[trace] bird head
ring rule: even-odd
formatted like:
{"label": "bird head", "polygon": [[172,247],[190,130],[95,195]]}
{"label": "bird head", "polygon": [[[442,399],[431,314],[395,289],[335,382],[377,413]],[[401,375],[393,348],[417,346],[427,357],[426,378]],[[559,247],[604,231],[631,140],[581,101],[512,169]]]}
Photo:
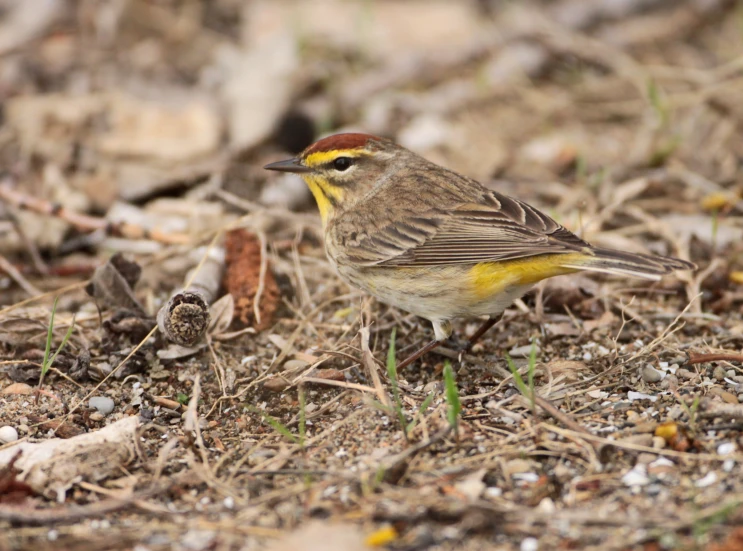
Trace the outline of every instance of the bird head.
{"label": "bird head", "polygon": [[333,135],[320,140],[311,145],[294,158],[265,165],[265,169],[299,174],[309,187],[317,203],[324,226],[336,213],[351,207],[362,197],[395,170],[395,166],[402,160],[400,152],[408,151],[389,140],[363,133],[347,133]]}

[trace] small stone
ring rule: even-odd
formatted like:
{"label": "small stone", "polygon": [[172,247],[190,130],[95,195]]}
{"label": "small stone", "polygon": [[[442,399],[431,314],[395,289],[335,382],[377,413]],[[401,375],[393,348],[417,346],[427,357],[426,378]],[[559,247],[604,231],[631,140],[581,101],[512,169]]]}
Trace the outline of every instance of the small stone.
{"label": "small stone", "polygon": [[0,443],[9,443],[18,440],[18,433],[14,427],[8,426],[0,427]]}
{"label": "small stone", "polygon": [[737,404],[739,403],[738,398],[737,396],[729,392],[724,391],[720,393],[720,398],[727,403],[733,404]]}
{"label": "small stone", "polygon": [[718,480],[717,474],[713,471],[711,471],[701,479],[700,479],[695,482],[695,486],[699,488],[705,488],[711,486],[717,482]]}
{"label": "small stone", "polygon": [[283,365],[283,370],[291,370],[300,369],[308,366],[309,364],[307,361],[299,359],[293,359],[286,361]]}
{"label": "small stone", "polygon": [[719,382],[721,382],[725,380],[726,374],[725,370],[720,366],[717,366],[713,371],[713,378]]}
{"label": "small stone", "polygon": [[525,473],[533,470],[533,465],[528,461],[521,459],[514,459],[507,462],[504,467],[504,476],[509,477],[518,474]]}
{"label": "small stone", "polygon": [[731,378],[736,376],[737,374],[735,370],[731,369],[725,372],[726,376]]}
{"label": "small stone", "polygon": [[263,388],[270,392],[281,392],[290,386],[290,383],[284,379],[280,377],[274,377],[269,379],[263,383]]}
{"label": "small stone", "polygon": [[726,455],[731,454],[736,450],[736,445],[732,442],[725,442],[720,444],[717,448],[718,455]]}
{"label": "small stone", "polygon": [[678,378],[683,379],[690,380],[695,378],[696,377],[696,373],[694,373],[686,369],[681,368],[677,370],[676,375]]}
{"label": "small stone", "polygon": [[0,394],[7,395],[31,395],[34,391],[32,387],[25,383],[17,382],[11,384],[4,388]]}
{"label": "small stone", "polygon": [[105,416],[112,412],[115,406],[114,402],[111,398],[99,396],[90,398],[89,403],[89,407],[96,409],[100,413]]}
{"label": "small stone", "polygon": [[661,449],[665,448],[666,444],[666,443],[665,439],[659,436],[654,436],[652,440],[652,447],[655,449]]}
{"label": "small stone", "polygon": [[520,551],[537,551],[539,546],[536,538],[532,537],[528,537],[521,541],[520,547]]}
{"label": "small stone", "polygon": [[653,368],[650,364],[646,364],[642,371],[641,375],[643,380],[647,383],[657,383],[663,379],[663,373]]}
{"label": "small stone", "polygon": [[657,455],[652,453],[642,452],[638,456],[635,464],[646,465],[654,461],[657,457]]}
{"label": "small stone", "polygon": [[646,467],[642,464],[638,464],[622,476],[622,482],[627,486],[633,487],[636,486],[644,486],[650,483],[650,479],[647,475]]}
{"label": "small stone", "polygon": [[90,414],[89,417],[90,420],[96,422],[102,421],[104,419],[104,415],[97,411]]}

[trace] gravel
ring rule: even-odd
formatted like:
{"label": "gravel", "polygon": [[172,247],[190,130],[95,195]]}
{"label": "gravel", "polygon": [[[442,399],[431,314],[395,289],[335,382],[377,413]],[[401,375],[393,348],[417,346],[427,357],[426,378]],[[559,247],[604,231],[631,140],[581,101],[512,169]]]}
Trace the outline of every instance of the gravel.
{"label": "gravel", "polygon": [[89,406],[96,409],[100,413],[104,416],[110,414],[113,410],[115,406],[114,402],[111,398],[105,397],[92,397],[89,402]]}
{"label": "gravel", "polygon": [[17,430],[13,427],[9,426],[0,427],[0,443],[9,443],[18,440],[18,434]]}

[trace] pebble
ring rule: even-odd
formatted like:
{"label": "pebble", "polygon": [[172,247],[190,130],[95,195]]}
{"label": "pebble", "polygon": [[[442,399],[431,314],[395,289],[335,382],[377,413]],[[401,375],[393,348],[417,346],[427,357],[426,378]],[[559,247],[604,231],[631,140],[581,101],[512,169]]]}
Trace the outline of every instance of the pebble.
{"label": "pebble", "polygon": [[263,383],[263,388],[270,392],[281,392],[290,386],[290,383],[281,377],[274,377],[269,379]]}
{"label": "pebble", "polygon": [[737,374],[735,370],[731,369],[726,372],[726,376],[731,378],[736,376]]}
{"label": "pebble", "polygon": [[299,359],[293,359],[286,361],[283,365],[284,370],[288,370],[299,369],[303,368],[309,365],[307,361]]}
{"label": "pebble", "polygon": [[533,537],[528,537],[521,541],[520,547],[520,551],[538,551],[538,540]]}
{"label": "pebble", "polygon": [[690,380],[696,377],[696,373],[694,373],[686,369],[681,368],[676,371],[676,376],[682,379],[685,379]]}
{"label": "pebble", "polygon": [[726,374],[725,370],[720,366],[717,366],[713,371],[713,378],[719,382],[721,382],[725,380]]}
{"label": "pebble", "polygon": [[737,404],[739,403],[738,398],[737,396],[729,392],[724,391],[720,393],[720,398],[727,403],[733,404]]}
{"label": "pebble", "polygon": [[[512,348],[508,353],[513,357],[515,356],[520,357],[529,357],[532,349],[532,344],[519,347]],[[541,348],[537,345],[535,345],[535,349],[538,356]]]}
{"label": "pebble", "polygon": [[655,383],[661,381],[663,378],[663,373],[653,368],[650,364],[646,364],[642,371],[641,375],[643,380],[648,383]]}
{"label": "pebble", "polygon": [[18,440],[18,433],[14,427],[8,426],[0,427],[0,443],[9,443]]}
{"label": "pebble", "polygon": [[700,479],[695,482],[695,486],[699,488],[705,488],[711,486],[717,482],[718,480],[717,474],[713,471],[710,471],[707,475]]}
{"label": "pebble", "polygon": [[624,475],[622,477],[622,482],[627,486],[633,487],[634,486],[644,486],[650,483],[650,479],[647,475],[646,467],[642,464],[638,464],[630,470]]}
{"label": "pebble", "polygon": [[665,448],[666,444],[666,443],[665,439],[659,436],[653,436],[652,441],[652,447],[655,449],[661,449]]}
{"label": "pebble", "polygon": [[115,406],[114,402],[111,398],[100,396],[90,398],[89,403],[89,407],[96,409],[100,413],[104,416],[110,414],[113,410]]}
{"label": "pebble", "polygon": [[504,474],[506,477],[528,472],[533,469],[533,465],[528,461],[521,459],[514,459],[507,462],[504,466]]}
{"label": "pebble", "polygon": [[717,447],[717,451],[718,455],[726,455],[731,454],[735,451],[736,447],[733,442],[724,442]]}
{"label": "pebble", "polygon": [[646,465],[651,463],[657,459],[657,454],[643,452],[639,454],[637,458],[636,463],[640,465]]}

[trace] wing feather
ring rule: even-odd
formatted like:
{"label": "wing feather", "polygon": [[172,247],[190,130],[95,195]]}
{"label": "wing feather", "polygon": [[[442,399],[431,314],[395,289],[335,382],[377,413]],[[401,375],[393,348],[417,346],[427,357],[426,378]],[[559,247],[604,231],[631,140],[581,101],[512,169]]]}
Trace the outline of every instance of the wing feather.
{"label": "wing feather", "polygon": [[518,259],[545,254],[559,254],[585,250],[589,245],[545,214],[523,202],[492,191],[486,191],[478,202],[462,202],[447,209],[431,208],[423,215],[412,216],[399,221],[389,221],[374,231],[358,237],[352,242],[346,242],[346,254],[350,260],[361,265],[409,267],[476,263]]}

